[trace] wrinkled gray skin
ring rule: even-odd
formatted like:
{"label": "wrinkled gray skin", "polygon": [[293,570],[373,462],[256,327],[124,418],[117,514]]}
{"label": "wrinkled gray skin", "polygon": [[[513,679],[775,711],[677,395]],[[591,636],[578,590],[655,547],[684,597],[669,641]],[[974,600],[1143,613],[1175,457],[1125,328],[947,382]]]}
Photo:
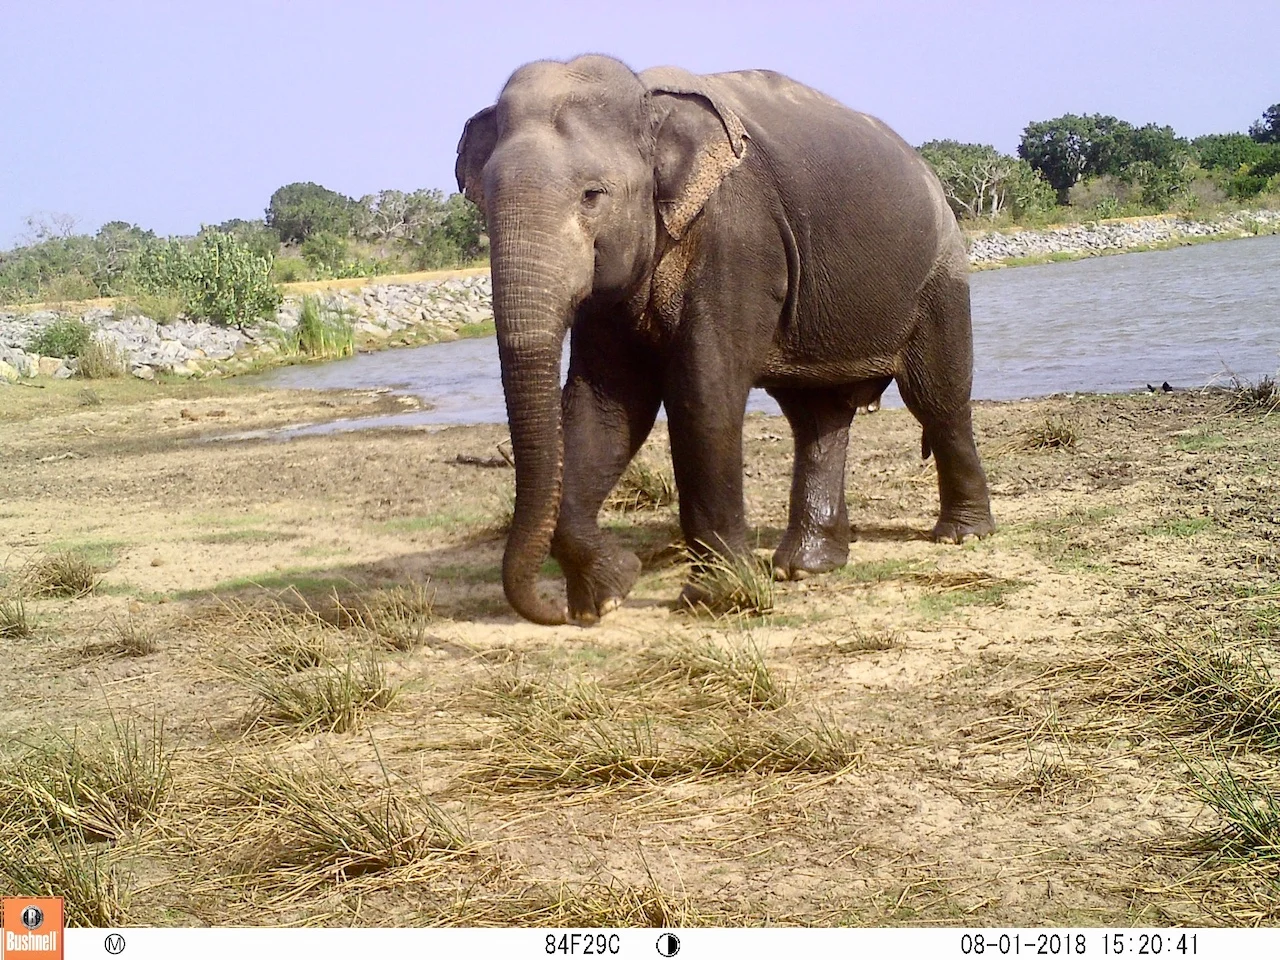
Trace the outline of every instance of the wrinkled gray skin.
{"label": "wrinkled gray skin", "polygon": [[[789,526],[773,558],[778,576],[796,578],[846,563],[850,530],[843,491],[848,432],[856,408],[875,404],[892,379],[923,429],[922,452],[937,457],[941,510],[933,538],[955,542],[993,530],[986,479],[974,444],[970,413],[972,347],[966,250],[938,182],[913,149],[880,122],[774,72],[752,71],[700,76],[672,67],[635,73],[614,59],[589,55],[568,63],[534,62],[515,71],[495,104],[469,119],[458,147],[458,187],[481,207],[489,230],[498,344],[516,464],[516,506],[502,567],[506,594],[515,611],[536,623],[593,622],[626,598],[641,563],[598,528],[598,509],[666,406],[683,534],[688,544],[741,553],[749,550],[744,513],[742,431],[748,390],[760,385],[777,399],[794,432],[795,456]],[[566,574],[568,610],[541,597],[536,572],[549,550]],[[558,380],[565,331],[571,331],[571,363],[563,393]]]}

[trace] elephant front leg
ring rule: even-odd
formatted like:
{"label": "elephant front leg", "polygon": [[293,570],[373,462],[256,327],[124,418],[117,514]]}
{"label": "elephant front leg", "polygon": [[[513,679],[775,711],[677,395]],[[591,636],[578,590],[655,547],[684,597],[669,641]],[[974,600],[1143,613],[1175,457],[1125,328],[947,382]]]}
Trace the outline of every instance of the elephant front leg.
{"label": "elephant front leg", "polygon": [[793,431],[795,454],[788,527],[773,557],[775,576],[781,579],[802,579],[811,573],[825,572],[843,566],[848,558],[850,531],[845,495],[845,473],[850,423],[854,414],[854,406],[846,391],[811,389],[772,389],[768,391],[777,400]]}
{"label": "elephant front leg", "polygon": [[724,555],[749,554],[743,490],[742,431],[748,387],[729,378],[698,371],[670,386],[665,397],[683,536],[695,559],[694,570],[680,597],[682,603],[693,606],[710,598],[699,584],[699,559],[713,552]]}
{"label": "elephant front leg", "polygon": [[593,623],[619,605],[632,589],[642,567],[638,558],[598,527],[599,509],[637,450],[642,446],[652,428],[660,402],[658,381],[637,352],[623,358],[617,344],[605,341],[598,331],[574,328],[571,366],[562,398],[565,462],[561,507],[550,551],[565,573],[569,618],[584,624]]}

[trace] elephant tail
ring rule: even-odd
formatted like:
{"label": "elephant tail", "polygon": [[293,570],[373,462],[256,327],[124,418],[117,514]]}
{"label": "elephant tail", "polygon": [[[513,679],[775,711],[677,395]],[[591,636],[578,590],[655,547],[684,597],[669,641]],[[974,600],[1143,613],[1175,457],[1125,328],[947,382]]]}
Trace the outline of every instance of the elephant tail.
{"label": "elephant tail", "polygon": [[926,434],[922,430],[921,443],[921,456],[922,460],[928,460],[932,453]]}

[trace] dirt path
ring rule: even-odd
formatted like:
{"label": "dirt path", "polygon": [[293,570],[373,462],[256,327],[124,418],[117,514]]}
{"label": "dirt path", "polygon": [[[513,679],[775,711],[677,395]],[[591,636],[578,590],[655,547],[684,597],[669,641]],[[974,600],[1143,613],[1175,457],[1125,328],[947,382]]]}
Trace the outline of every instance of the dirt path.
{"label": "dirt path", "polygon": [[[984,541],[948,548],[927,542],[937,501],[933,465],[919,463],[918,428],[903,410],[857,418],[849,467],[849,502],[858,537],[844,571],[779,586],[769,615],[703,619],[670,609],[683,578],[674,509],[605,512],[605,521],[646,560],[646,571],[626,606],[592,629],[539,628],[514,618],[501,598],[501,531],[511,504],[512,471],[476,464],[496,457],[505,429],[494,426],[319,436],[282,442],[216,439],[253,428],[399,409],[404,401],[381,394],[261,393],[232,385],[52,384],[0,393],[0,516],[10,621],[0,619],[0,808],[24,828],[0,846],[0,886],[18,887],[17,863],[66,890],[78,871],[103,871],[115,886],[75,895],[85,917],[148,924],[238,923],[248,905],[271,923],[1186,924],[1276,922],[1280,868],[1241,840],[1215,784],[1279,791],[1280,693],[1267,672],[1279,630],[1280,417],[1227,412],[1227,398],[1185,394],[1071,398],[976,407],[1000,532]],[[763,554],[775,545],[785,522],[791,445],[785,421],[753,416],[746,425],[750,517]],[[95,591],[79,598],[38,598],[32,579],[42,558],[68,551],[88,559],[103,572]],[[58,768],[66,775],[62,808],[40,800],[26,771]],[[666,466],[665,436],[656,435],[642,456]],[[20,595],[30,635],[9,624]],[[1204,680],[1195,664],[1220,664],[1216,681]]]}

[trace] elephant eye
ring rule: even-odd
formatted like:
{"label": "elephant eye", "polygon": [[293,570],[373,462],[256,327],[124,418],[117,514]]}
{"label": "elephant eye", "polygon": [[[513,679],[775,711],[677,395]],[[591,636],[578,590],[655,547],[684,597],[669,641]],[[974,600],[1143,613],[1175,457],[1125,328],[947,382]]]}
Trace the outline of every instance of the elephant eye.
{"label": "elephant eye", "polygon": [[591,208],[598,204],[600,197],[606,193],[603,187],[589,187],[583,191],[582,200],[583,207]]}

